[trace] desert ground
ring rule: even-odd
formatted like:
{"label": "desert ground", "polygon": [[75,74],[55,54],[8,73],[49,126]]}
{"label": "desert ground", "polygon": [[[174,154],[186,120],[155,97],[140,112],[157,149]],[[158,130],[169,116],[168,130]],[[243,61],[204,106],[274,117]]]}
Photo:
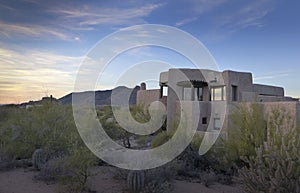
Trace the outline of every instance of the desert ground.
{"label": "desert ground", "polygon": [[[65,192],[65,187],[57,183],[46,183],[42,181],[35,180],[34,176],[38,173],[31,168],[15,168],[15,169],[0,172],[0,193],[60,193]],[[126,181],[114,178],[113,172],[114,168],[105,166],[97,168],[99,172],[89,180],[89,185],[91,189],[95,192],[100,193],[128,193],[126,185]],[[173,191],[171,192],[178,193],[239,193],[243,192],[241,186],[241,185],[234,184],[229,186],[216,183],[208,187],[207,187],[202,184],[198,183],[194,183],[185,181],[174,180],[172,181],[173,187]]]}

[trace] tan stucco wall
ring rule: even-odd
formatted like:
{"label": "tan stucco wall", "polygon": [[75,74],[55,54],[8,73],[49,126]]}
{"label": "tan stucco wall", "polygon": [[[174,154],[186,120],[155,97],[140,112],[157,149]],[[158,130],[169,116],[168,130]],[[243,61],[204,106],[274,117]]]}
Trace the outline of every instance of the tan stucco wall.
{"label": "tan stucco wall", "polygon": [[160,99],[160,89],[155,89],[151,90],[139,90],[137,93],[137,105],[140,105],[145,107],[146,109],[152,102],[157,101],[161,100]]}

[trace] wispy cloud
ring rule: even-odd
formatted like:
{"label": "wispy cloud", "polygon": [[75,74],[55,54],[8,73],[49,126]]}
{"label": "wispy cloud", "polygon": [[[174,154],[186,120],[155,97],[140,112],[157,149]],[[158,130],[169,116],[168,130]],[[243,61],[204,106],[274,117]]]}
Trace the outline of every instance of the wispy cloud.
{"label": "wispy cloud", "polygon": [[[77,32],[84,31],[90,31],[99,30],[99,26],[103,25],[107,26],[108,24],[112,28],[119,25],[127,26],[128,25],[147,23],[142,19],[165,4],[160,3],[147,3],[144,5],[132,5],[125,7],[108,5],[96,3],[88,2],[79,6],[74,2],[74,6],[67,5],[63,2],[59,4],[56,2],[43,4],[35,0],[23,0],[20,5],[15,5],[11,3],[0,4],[1,6],[0,10],[4,10],[6,15],[14,15],[13,19],[0,19],[0,36],[8,38],[22,38],[27,37],[31,38],[46,39],[73,40]],[[31,4],[32,9],[37,9],[31,12],[24,8],[26,4]],[[24,18],[24,15],[31,17],[31,19]]]}
{"label": "wispy cloud", "polygon": [[16,9],[10,6],[6,5],[2,3],[0,3],[0,9],[5,9],[11,11],[16,11]]}
{"label": "wispy cloud", "polygon": [[267,0],[255,0],[242,6],[238,9],[235,11],[230,12],[232,13],[226,13],[222,15],[218,18],[217,24],[220,28],[224,28],[230,32],[231,33],[249,27],[262,27],[264,24],[263,18],[270,12],[273,10],[273,6],[271,1]]}
{"label": "wispy cloud", "polygon": [[41,26],[42,25],[28,24],[9,23],[1,22],[0,20],[0,30],[1,28],[0,34],[1,34],[9,38],[23,37],[27,37],[42,38],[47,39],[50,37],[54,37],[63,40],[70,40],[70,38],[66,34],[59,31],[51,27]]}
{"label": "wispy cloud", "polygon": [[207,32],[204,36],[208,41],[215,42],[221,41],[237,33],[242,30],[249,28],[259,28],[263,27],[267,25],[267,21],[266,16],[272,12],[275,8],[276,2],[269,0],[254,0],[252,1],[243,2],[237,1],[228,2],[223,6],[227,6],[226,9],[221,9],[219,13],[214,14],[210,19],[211,19],[210,23],[211,25]]}
{"label": "wispy cloud", "polygon": [[256,76],[253,78],[255,82],[256,81],[265,80],[269,79],[273,79],[289,76],[289,74],[293,71],[289,70],[285,70],[281,71],[275,71],[263,74]]}
{"label": "wispy cloud", "polygon": [[[188,14],[190,15],[186,16],[186,13],[184,14],[185,16],[183,19],[177,21],[175,24],[176,27],[180,27],[190,23],[196,21],[204,15],[209,13],[213,11],[222,5],[224,4],[229,0],[213,0],[215,1],[207,0],[186,0],[188,1],[184,1],[184,5],[182,5],[186,8],[184,10],[188,9],[189,10]],[[183,2],[175,1],[175,3],[181,3]],[[168,2],[170,3],[174,3],[173,0],[172,2]]]}
{"label": "wispy cloud", "polygon": [[191,18],[187,18],[180,21],[176,22],[175,26],[178,27],[180,27],[187,24],[197,20],[199,18],[197,17],[193,17]]}
{"label": "wispy cloud", "polygon": [[221,5],[225,5],[224,4],[229,1],[227,0],[213,0],[215,1],[209,0],[188,0],[187,3],[191,3],[191,9],[194,13],[199,14],[201,14],[209,12],[218,7]]}
{"label": "wispy cloud", "polygon": [[138,7],[124,8],[111,8],[107,7],[97,8],[89,6],[85,6],[79,9],[77,8],[70,8],[58,9],[56,8],[50,11],[63,17],[68,20],[72,20],[77,21],[79,26],[83,26],[88,25],[88,26],[97,25],[107,24],[111,25],[120,24],[125,24],[132,23],[132,19],[136,22],[138,20],[142,21],[142,17],[149,15],[153,11],[159,8],[165,4],[159,3],[157,4],[147,4],[143,6]]}

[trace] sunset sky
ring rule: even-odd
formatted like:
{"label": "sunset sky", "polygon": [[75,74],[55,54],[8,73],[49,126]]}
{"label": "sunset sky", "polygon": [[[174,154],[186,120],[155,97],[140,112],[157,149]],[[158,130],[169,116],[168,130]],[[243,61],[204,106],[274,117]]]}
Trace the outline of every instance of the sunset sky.
{"label": "sunset sky", "polygon": [[[102,39],[108,35],[122,28],[140,24],[161,24],[176,27],[189,33],[198,39],[207,47],[218,63],[220,70],[232,70],[252,72],[256,83],[276,85],[284,87],[287,95],[300,98],[300,1],[292,0],[285,1],[280,0],[165,0],[152,1],[148,0],[114,0],[110,1],[82,0],[51,1],[35,0],[0,0],[0,104],[25,102],[31,100],[37,100],[44,96],[52,94],[55,98],[59,98],[73,91],[76,74],[85,55]],[[110,72],[117,71],[125,66],[129,66],[141,59],[153,59],[166,60],[176,66],[185,67],[185,63],[178,59],[171,52],[158,48],[140,48],[121,56],[114,61],[110,68]],[[97,89],[109,89],[113,87],[109,78],[116,79],[113,72]]]}

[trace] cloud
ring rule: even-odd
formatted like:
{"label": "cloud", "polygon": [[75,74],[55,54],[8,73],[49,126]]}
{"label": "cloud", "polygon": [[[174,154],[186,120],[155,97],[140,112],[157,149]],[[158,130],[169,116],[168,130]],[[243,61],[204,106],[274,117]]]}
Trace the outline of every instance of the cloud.
{"label": "cloud", "polygon": [[271,13],[274,9],[276,4],[275,1],[267,0],[256,0],[244,2],[238,1],[229,1],[221,7],[213,14],[207,20],[209,25],[206,32],[203,36],[207,41],[214,42],[218,42],[223,40],[237,33],[242,30],[249,28],[259,28],[263,27],[267,25],[267,21],[266,16]]}
{"label": "cloud", "polygon": [[0,34],[1,34],[9,38],[13,38],[21,36],[25,37],[44,38],[46,39],[50,37],[54,37],[63,40],[69,40],[69,37],[64,33],[60,32],[60,31],[53,28],[39,25],[31,24],[29,24],[7,23],[3,22],[0,21],[0,30],[1,28]]}
{"label": "cloud", "polygon": [[251,2],[244,5],[243,5],[236,10],[237,11],[232,10],[232,12],[223,14],[218,17],[218,21],[217,24],[220,28],[224,28],[228,30],[232,33],[239,30],[249,27],[261,27],[264,25],[263,18],[268,15],[267,14],[273,10],[273,6],[269,0],[256,0]]}
{"label": "cloud", "polygon": [[216,8],[223,4],[224,4],[229,0],[213,0],[215,1],[209,0],[188,0],[187,3],[191,3],[191,9],[194,13],[199,14],[207,13],[207,12],[211,11]]}
{"label": "cloud", "polygon": [[57,14],[68,20],[77,21],[78,26],[88,26],[108,24],[110,25],[121,24],[125,24],[132,23],[132,20],[136,21],[141,19],[141,18],[149,15],[150,13],[164,5],[164,4],[161,3],[157,4],[147,4],[143,6],[137,7],[138,6],[127,8],[115,8],[105,7],[97,8],[90,6],[84,6],[80,9],[76,8],[69,8],[57,9],[57,8],[48,11]]}
{"label": "cloud", "polygon": [[[245,28],[252,27],[263,27],[264,23],[263,19],[274,9],[274,3],[269,0],[257,0],[246,2],[233,1],[223,0],[209,1],[211,0],[189,0],[185,1],[185,3],[189,13],[185,8],[184,12],[189,14],[188,16],[176,22],[174,26],[180,27],[195,21],[199,20],[204,24],[210,28],[208,33],[217,32],[221,34],[221,36],[227,36],[240,30]],[[215,33],[212,34],[216,35]]]}
{"label": "cloud", "polygon": [[[91,2],[83,4],[75,1],[73,6],[64,2],[55,1],[50,3],[41,3],[35,0],[24,0],[17,4],[13,2],[0,3],[3,14],[7,15],[9,19],[0,18],[0,36],[8,38],[26,38],[26,37],[43,39],[46,40],[56,38],[54,39],[73,41],[79,31],[94,31],[99,29],[98,27],[102,25],[109,25],[113,27],[117,25],[129,25],[147,23],[142,19],[165,4],[159,3],[147,3],[143,5],[138,5],[134,4],[124,7],[125,4],[121,4],[117,6],[101,3]],[[24,7],[31,6],[30,11]]]}
{"label": "cloud", "polygon": [[6,5],[2,3],[0,3],[0,7],[2,7],[0,9],[5,9],[11,11],[16,11],[16,9],[10,6]]}
{"label": "cloud", "polygon": [[180,27],[187,24],[197,20],[199,18],[197,17],[193,17],[191,18],[187,18],[180,21],[176,22],[175,26],[178,27]]}
{"label": "cloud", "polygon": [[[11,49],[0,48],[0,100],[0,104],[5,103],[18,101],[35,100],[40,99],[44,94],[45,88],[51,90],[51,94],[60,97],[68,91],[72,90],[77,70],[83,57],[74,57],[61,55],[53,53],[30,50],[24,52],[11,50]],[[8,100],[10,96],[12,100]],[[15,98],[11,97],[15,95]]]}
{"label": "cloud", "polygon": [[[224,4],[228,1],[226,0],[213,0],[215,1],[207,0],[188,0],[184,1],[169,1],[169,4],[172,5],[177,4],[178,7],[184,7],[184,9],[182,9],[182,14],[183,18],[179,19],[175,24],[176,27],[180,27],[190,23],[196,21],[203,16],[204,16],[209,13],[214,11],[223,4]],[[178,11],[176,11],[177,14],[181,12],[179,9]]]}
{"label": "cloud", "polygon": [[257,76],[253,78],[256,81],[270,79],[274,79],[284,77],[289,76],[289,74],[293,71],[289,70],[284,70],[282,71],[276,71],[267,73]]}

